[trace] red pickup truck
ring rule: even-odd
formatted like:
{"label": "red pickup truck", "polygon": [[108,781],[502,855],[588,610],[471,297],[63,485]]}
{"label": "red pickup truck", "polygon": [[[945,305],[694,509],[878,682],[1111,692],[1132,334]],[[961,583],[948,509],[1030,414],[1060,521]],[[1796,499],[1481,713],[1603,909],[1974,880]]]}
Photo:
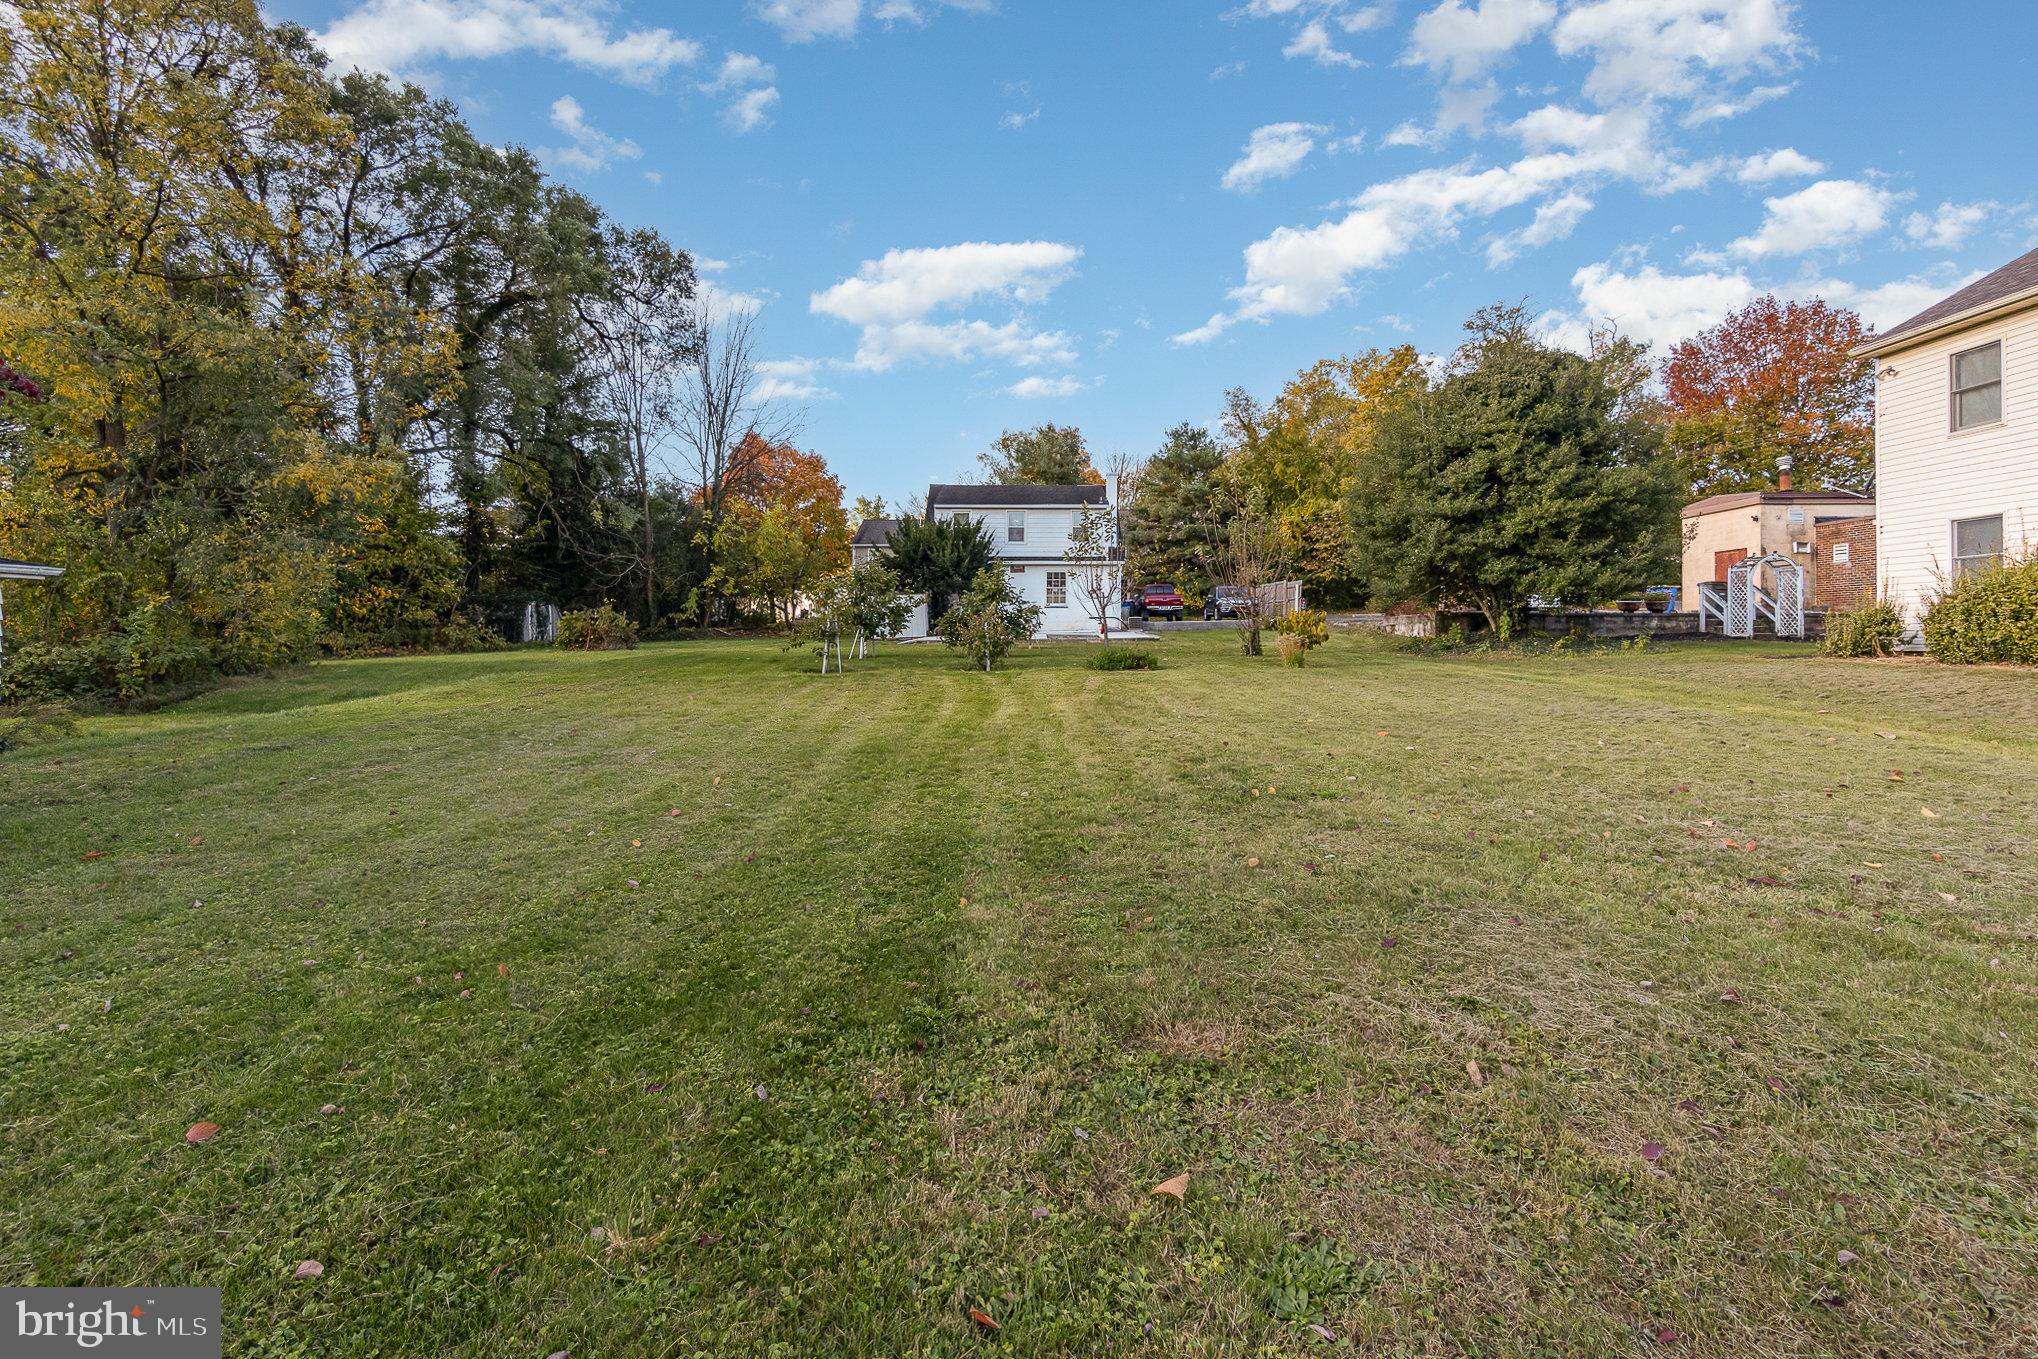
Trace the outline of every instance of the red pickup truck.
{"label": "red pickup truck", "polygon": [[1185,601],[1172,583],[1158,583],[1145,586],[1142,591],[1140,613],[1145,617],[1170,618],[1179,622],[1185,615]]}

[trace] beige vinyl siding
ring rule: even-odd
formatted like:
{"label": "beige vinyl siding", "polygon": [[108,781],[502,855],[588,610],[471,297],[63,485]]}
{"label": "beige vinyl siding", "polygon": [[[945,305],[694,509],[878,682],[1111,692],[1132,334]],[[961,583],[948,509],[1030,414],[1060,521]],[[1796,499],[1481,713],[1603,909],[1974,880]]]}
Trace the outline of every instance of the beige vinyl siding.
{"label": "beige vinyl siding", "polygon": [[[2014,315],[1970,327],[1877,358],[1878,563],[1884,595],[1915,624],[1951,566],[1953,521],[2001,514],[2007,551],[2038,548],[2038,305]],[[1956,432],[1951,429],[1951,356],[2000,339],[2002,346],[2002,421]]]}

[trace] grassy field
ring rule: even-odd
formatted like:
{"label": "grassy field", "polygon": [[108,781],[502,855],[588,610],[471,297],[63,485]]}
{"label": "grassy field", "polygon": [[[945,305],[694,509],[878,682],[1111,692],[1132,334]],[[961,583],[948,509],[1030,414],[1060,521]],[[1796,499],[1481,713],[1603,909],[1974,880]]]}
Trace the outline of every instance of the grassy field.
{"label": "grassy field", "polygon": [[[938,648],[889,648],[839,679],[765,642],[324,664],[0,756],[0,1283],[207,1284],[225,1288],[229,1355],[482,1357],[1390,1354],[2031,1355],[2038,1346],[2038,688],[2030,673],[1820,660],[1793,648],[1705,648],[1533,659],[1416,657],[1340,636],[1301,672],[1232,655],[1224,634],[1168,640],[1158,673],[1093,674],[1079,645],[1035,648],[992,677],[963,670]],[[1183,1202],[1149,1191],[1187,1171]]]}

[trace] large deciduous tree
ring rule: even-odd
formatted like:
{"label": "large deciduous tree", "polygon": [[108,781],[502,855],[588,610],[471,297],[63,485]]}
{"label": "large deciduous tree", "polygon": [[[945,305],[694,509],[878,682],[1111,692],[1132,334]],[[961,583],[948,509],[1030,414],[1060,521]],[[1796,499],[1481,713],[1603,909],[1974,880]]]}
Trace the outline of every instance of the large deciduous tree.
{"label": "large deciduous tree", "polygon": [[1443,381],[1388,416],[1348,498],[1357,561],[1371,597],[1386,604],[1411,597],[1476,606],[1499,635],[1508,636],[1535,595],[1588,604],[1645,584],[1675,561],[1678,484],[1651,422],[1627,412],[1641,368],[1633,344],[1615,340],[1590,358],[1544,346],[1531,335],[1517,311],[1487,311],[1473,321],[1474,339],[1460,350]]}
{"label": "large deciduous tree", "polygon": [[1857,314],[1817,299],[1789,303],[1764,295],[1705,332],[1671,347],[1662,372],[1668,448],[1692,497],[1773,487],[1782,457],[1793,459],[1795,484],[1806,489],[1868,490],[1873,481],[1873,362],[1850,353],[1870,335]]}
{"label": "large deciduous tree", "polygon": [[979,456],[979,460],[993,481],[1002,484],[1035,484],[1058,485],[1103,484],[1103,477],[1094,466],[1079,428],[1048,423],[1025,431],[1007,431],[998,438],[991,451]]}
{"label": "large deciduous tree", "polygon": [[1227,394],[1225,430],[1231,449],[1225,472],[1240,496],[1265,507],[1282,536],[1286,557],[1314,597],[1340,603],[1355,592],[1349,522],[1341,507],[1374,445],[1382,421],[1426,388],[1428,377],[1412,345],[1319,361],[1292,378],[1273,402],[1265,407],[1240,388]]}

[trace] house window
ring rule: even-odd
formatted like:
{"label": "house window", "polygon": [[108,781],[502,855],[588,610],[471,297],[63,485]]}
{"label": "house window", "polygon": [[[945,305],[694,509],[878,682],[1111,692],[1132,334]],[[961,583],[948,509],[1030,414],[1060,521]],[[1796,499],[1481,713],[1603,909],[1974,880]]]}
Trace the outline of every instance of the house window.
{"label": "house window", "polygon": [[2002,349],[1999,341],[1953,355],[1951,384],[1952,430],[1957,430],[2000,422],[2002,418]]}
{"label": "house window", "polygon": [[1008,543],[1024,543],[1026,539],[1025,514],[1021,511],[1008,512],[1006,530]]}
{"label": "house window", "polygon": [[1046,604],[1051,607],[1065,606],[1067,602],[1067,572],[1051,571],[1046,574]]}
{"label": "house window", "polygon": [[1798,555],[1811,555],[1813,545],[1808,541],[1798,540],[1793,542],[1793,554]]}
{"label": "house window", "polygon": [[1832,560],[1833,564],[1842,566],[1850,564],[1851,551],[1849,542],[1835,542],[1832,547]]}
{"label": "house window", "polygon": [[1793,525],[1802,525],[1805,521],[1805,509],[1801,508],[1793,508],[1788,511],[1788,522]]}
{"label": "house window", "polygon": [[1952,524],[1954,573],[1955,579],[2000,560],[2003,549],[2003,518],[1999,515],[1958,521]]}
{"label": "house window", "polygon": [[950,516],[953,523],[960,524],[971,522],[973,516],[967,511],[953,511]]}
{"label": "house window", "polygon": [[1012,565],[1008,568],[1011,575],[1024,575],[1026,568],[1022,565]]}

